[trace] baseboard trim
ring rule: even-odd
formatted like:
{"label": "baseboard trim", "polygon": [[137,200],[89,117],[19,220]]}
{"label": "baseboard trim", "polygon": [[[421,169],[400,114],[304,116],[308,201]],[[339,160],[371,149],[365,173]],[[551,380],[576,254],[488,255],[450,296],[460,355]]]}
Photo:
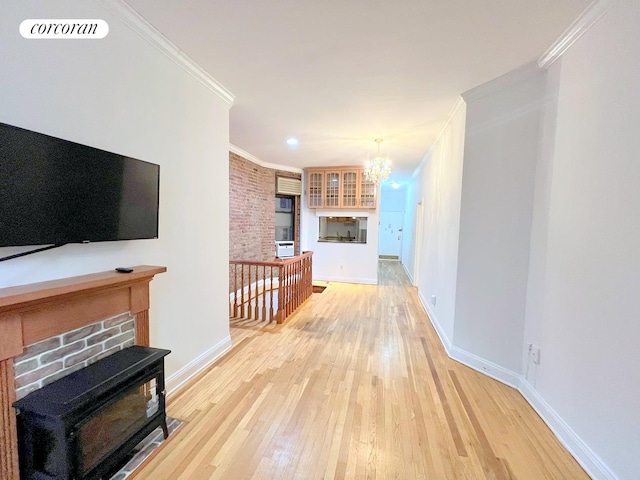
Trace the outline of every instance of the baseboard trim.
{"label": "baseboard trim", "polygon": [[427,315],[437,334],[448,356],[452,358],[451,351],[452,345],[449,339],[442,328],[434,312],[420,291],[418,291],[418,297],[423,307],[427,313]]}
{"label": "baseboard trim", "polygon": [[618,478],[599,457],[572,429],[560,416],[528,382],[521,375],[518,390],[525,399],[534,409],[563,445],[592,478],[597,479],[618,480]]}
{"label": "baseboard trim", "polygon": [[419,298],[429,317],[448,356],[452,359],[507,385],[517,389],[520,382],[520,375],[492,362],[485,360],[478,356],[453,345],[449,340],[439,323],[435,314],[431,307],[421,293],[419,293]]}
{"label": "baseboard trim", "polygon": [[524,398],[534,409],[560,442],[593,479],[620,480],[600,458],[572,429],[560,416],[526,380],[523,376],[452,345],[439,323],[435,314],[420,292],[418,292],[418,296],[448,356],[454,360],[479,372],[518,390]]}
{"label": "baseboard trim", "polygon": [[186,384],[193,377],[206,368],[231,349],[232,345],[230,336],[228,335],[220,341],[172,375],[166,379],[166,389],[168,393],[174,393]]}
{"label": "baseboard trim", "polygon": [[453,345],[448,352],[451,358],[473,369],[505,384],[517,390],[520,382],[520,375],[499,365],[484,359],[476,355]]}
{"label": "baseboard trim", "polygon": [[410,280],[412,286],[415,286],[415,280],[412,273],[410,272],[409,271],[404,263],[402,263],[402,266],[405,272]]}
{"label": "baseboard trim", "polygon": [[321,276],[319,277],[315,277],[311,280],[316,281],[321,281],[343,283],[365,284],[372,285],[378,285],[378,279],[366,278],[339,277],[325,277]]}

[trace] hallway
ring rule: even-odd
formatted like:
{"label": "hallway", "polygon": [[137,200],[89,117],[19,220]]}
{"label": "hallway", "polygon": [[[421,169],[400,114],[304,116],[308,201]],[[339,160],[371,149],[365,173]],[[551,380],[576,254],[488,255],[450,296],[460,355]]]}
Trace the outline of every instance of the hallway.
{"label": "hallway", "polygon": [[331,283],[323,293],[315,293],[284,325],[232,321],[233,349],[181,392],[169,398],[168,414],[187,421],[174,438],[138,475],[135,479],[316,479],[327,478],[430,479],[583,479],[589,478],[518,392],[448,358],[399,262],[379,262],[379,286]]}

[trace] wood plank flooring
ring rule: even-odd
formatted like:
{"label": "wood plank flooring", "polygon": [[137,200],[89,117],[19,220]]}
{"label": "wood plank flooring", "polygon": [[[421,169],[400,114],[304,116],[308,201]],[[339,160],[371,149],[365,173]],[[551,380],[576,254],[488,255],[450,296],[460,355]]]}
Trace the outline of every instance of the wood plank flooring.
{"label": "wood plank flooring", "polygon": [[322,293],[316,293],[283,325],[244,321],[232,321],[233,349],[183,390],[169,398],[168,414],[187,422],[163,450],[136,475],[136,480],[149,479],[470,479],[585,479],[589,478],[517,391],[448,359],[399,262],[380,262],[379,286],[331,283]]}

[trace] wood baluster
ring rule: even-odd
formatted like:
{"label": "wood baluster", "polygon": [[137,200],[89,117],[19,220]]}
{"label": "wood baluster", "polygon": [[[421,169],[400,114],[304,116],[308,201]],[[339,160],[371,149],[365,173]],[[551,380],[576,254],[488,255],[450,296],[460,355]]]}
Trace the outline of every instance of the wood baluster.
{"label": "wood baluster", "polygon": [[255,282],[253,282],[253,287],[252,308],[253,312],[252,319],[257,320],[259,311],[258,304],[258,294],[259,290],[258,279],[258,265],[254,265],[254,272]]}
{"label": "wood baluster", "polygon": [[278,300],[278,307],[276,315],[276,320],[278,324],[283,322],[284,309],[285,285],[284,274],[283,276],[284,270],[284,266],[280,265],[278,268],[278,279],[279,283]]}
{"label": "wood baluster", "polygon": [[289,272],[289,305],[287,317],[292,313],[295,302],[295,264],[291,264],[288,266]]}
{"label": "wood baluster", "polygon": [[258,278],[259,265],[255,264],[253,265],[254,269],[254,281],[252,282],[253,288],[252,307],[253,313],[251,318],[255,320],[259,318],[259,300],[260,290]]}
{"label": "wood baluster", "polygon": [[302,264],[301,266],[302,270],[301,277],[300,282],[301,280],[302,298],[302,302],[303,302],[308,298],[307,295],[307,284],[306,279],[307,281],[306,261],[306,257],[302,259]]}
{"label": "wood baluster", "polygon": [[255,265],[255,278],[254,287],[255,295],[254,302],[254,319],[259,321],[260,315],[260,311],[259,298],[260,294],[259,273],[259,265]]}
{"label": "wood baluster", "polygon": [[303,271],[302,267],[303,265],[303,261],[301,258],[297,263],[296,286],[297,294],[296,305],[296,309],[302,304],[303,298],[302,299],[304,289],[303,278]]}
{"label": "wood baluster", "polygon": [[233,316],[237,318],[238,316],[238,283],[237,279],[238,271],[238,265],[234,263],[234,307]]}
{"label": "wood baluster", "polygon": [[297,307],[297,292],[298,288],[297,279],[297,272],[296,274],[298,262],[296,262],[291,265],[291,292],[292,296],[291,297],[290,314],[294,312]]}
{"label": "wood baluster", "polygon": [[242,271],[242,264],[237,264],[236,276],[237,274],[236,285],[237,305],[236,318],[240,318],[242,311],[242,283],[241,279]]}
{"label": "wood baluster", "polygon": [[297,278],[296,274],[297,266],[297,262],[290,265],[291,274],[291,299],[289,313],[290,315],[296,309],[297,305],[297,284],[296,280]]}
{"label": "wood baluster", "polygon": [[292,288],[291,283],[291,266],[287,265],[285,268],[286,286],[286,294],[285,315],[284,320],[288,317],[290,313],[291,297]]}
{"label": "wood baluster", "polygon": [[295,296],[296,292],[295,275],[295,271],[296,263],[289,264],[290,289],[290,299],[288,313],[288,317],[295,309]]}
{"label": "wood baluster", "polygon": [[244,294],[244,264],[241,264],[241,272],[240,295],[241,301],[240,305],[241,317],[245,319],[245,315]]}
{"label": "wood baluster", "polygon": [[251,275],[252,265],[248,263],[248,278],[247,282],[248,292],[247,318],[252,320],[253,316],[252,292],[252,288]]}
{"label": "wood baluster", "polygon": [[296,288],[295,281],[295,263],[289,266],[290,286],[290,300],[288,316],[294,311],[295,307],[295,292]]}
{"label": "wood baluster", "polygon": [[273,288],[273,275],[274,267],[270,265],[270,311],[269,322],[273,321],[274,317],[274,309]]}
{"label": "wood baluster", "polygon": [[287,318],[288,314],[287,310],[289,298],[288,293],[289,293],[288,282],[288,269],[286,265],[283,265],[282,269],[282,273],[283,283],[282,290],[283,304],[281,322],[282,322]]}
{"label": "wood baluster", "polygon": [[310,270],[309,265],[310,267],[309,257],[305,257],[304,262],[305,260],[305,276],[304,280],[305,290],[305,301],[311,294],[311,285]]}
{"label": "wood baluster", "polygon": [[252,304],[253,306],[253,315],[252,317],[254,320],[259,319],[260,312],[259,299],[260,294],[259,275],[259,265],[255,264],[254,267],[253,298]]}
{"label": "wood baluster", "polygon": [[261,320],[264,321],[266,320],[266,265],[263,265],[263,280],[262,301],[262,316]]}

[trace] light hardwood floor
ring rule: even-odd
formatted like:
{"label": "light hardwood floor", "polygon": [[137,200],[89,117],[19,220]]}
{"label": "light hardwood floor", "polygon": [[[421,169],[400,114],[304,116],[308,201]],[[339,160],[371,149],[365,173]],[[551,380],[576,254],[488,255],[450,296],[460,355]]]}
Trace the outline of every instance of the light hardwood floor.
{"label": "light hardwood floor", "polygon": [[585,479],[589,478],[518,392],[448,358],[399,262],[380,262],[379,286],[332,283],[322,294],[315,293],[284,325],[232,321],[233,349],[187,387],[169,399],[169,415],[186,420],[185,425],[159,454],[139,472],[135,480],[150,479],[374,479]]}

